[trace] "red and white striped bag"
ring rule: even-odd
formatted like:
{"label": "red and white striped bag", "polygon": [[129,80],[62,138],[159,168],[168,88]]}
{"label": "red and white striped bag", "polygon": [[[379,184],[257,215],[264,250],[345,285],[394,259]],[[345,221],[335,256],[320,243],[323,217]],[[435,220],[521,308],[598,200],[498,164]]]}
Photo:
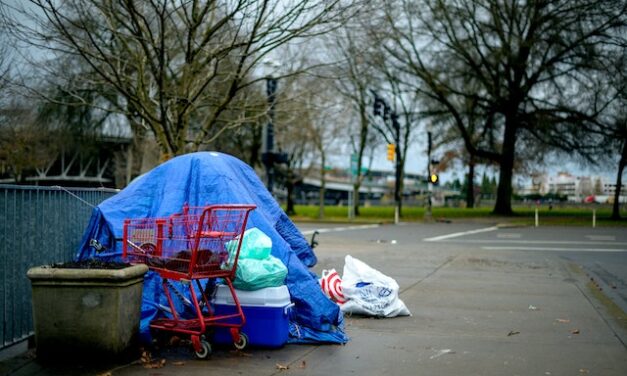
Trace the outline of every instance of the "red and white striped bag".
{"label": "red and white striped bag", "polygon": [[344,304],[346,301],[343,294],[342,289],[342,280],[341,278],[335,269],[326,270],[326,269],[322,271],[322,276],[319,281],[320,282],[321,288],[325,295],[338,304]]}

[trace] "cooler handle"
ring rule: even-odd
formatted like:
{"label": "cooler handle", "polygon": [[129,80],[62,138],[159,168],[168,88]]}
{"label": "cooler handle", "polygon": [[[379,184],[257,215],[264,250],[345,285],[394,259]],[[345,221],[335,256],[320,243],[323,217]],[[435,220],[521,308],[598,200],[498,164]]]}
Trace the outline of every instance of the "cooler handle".
{"label": "cooler handle", "polygon": [[294,304],[296,303],[290,303],[290,304],[284,307],[284,315],[287,316],[288,314],[288,310],[296,305]]}

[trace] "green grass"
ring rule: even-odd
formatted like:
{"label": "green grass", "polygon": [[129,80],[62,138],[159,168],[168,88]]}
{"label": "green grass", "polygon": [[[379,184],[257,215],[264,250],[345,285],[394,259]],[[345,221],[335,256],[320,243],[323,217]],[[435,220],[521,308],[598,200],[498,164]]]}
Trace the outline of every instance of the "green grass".
{"label": "green grass", "polygon": [[[531,226],[535,225],[535,206],[514,206],[514,215],[509,217],[491,215],[492,207],[483,207],[470,209],[458,208],[434,207],[432,211],[432,218],[437,221],[476,221]],[[323,221],[332,222],[380,223],[391,223],[394,218],[394,206],[360,207],[360,215],[350,222],[348,218],[348,210],[346,206],[325,206]],[[540,225],[559,225],[592,226],[592,207],[568,207],[548,209],[548,207],[541,207],[538,212]],[[610,226],[627,226],[627,218],[620,221],[610,221],[611,207],[596,208],[596,223],[597,227]],[[296,205],[296,214],[290,217],[295,220],[306,221],[318,221],[318,206]],[[405,206],[402,211],[402,221],[409,222],[423,222],[425,209],[421,207]],[[622,213],[623,217],[627,217],[627,213]]]}

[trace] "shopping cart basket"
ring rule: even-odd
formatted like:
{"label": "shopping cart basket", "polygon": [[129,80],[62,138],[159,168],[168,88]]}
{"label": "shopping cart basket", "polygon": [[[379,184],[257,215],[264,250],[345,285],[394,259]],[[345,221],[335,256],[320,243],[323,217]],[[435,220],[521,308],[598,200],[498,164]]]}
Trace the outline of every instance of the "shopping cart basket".
{"label": "shopping cart basket", "polygon": [[[196,357],[204,358],[211,353],[210,343],[204,338],[208,327],[213,326],[229,327],[235,348],[242,349],[249,343],[246,335],[239,330],[245,323],[245,317],[232,284],[238,260],[243,235],[250,212],[255,209],[255,205],[213,205],[202,207],[194,207],[184,206],[182,211],[167,218],[126,219],[124,223],[123,236],[123,255],[129,262],[146,264],[149,268],[159,273],[162,279],[163,290],[168,302],[171,317],[152,320],[150,326],[155,329],[190,335]],[[208,296],[201,284],[200,280],[222,278],[231,292],[236,309],[235,314],[217,315],[211,310]],[[175,306],[172,294],[182,296],[180,292],[173,287],[171,281],[178,281],[189,289],[189,301],[196,315],[190,319],[181,317]]]}

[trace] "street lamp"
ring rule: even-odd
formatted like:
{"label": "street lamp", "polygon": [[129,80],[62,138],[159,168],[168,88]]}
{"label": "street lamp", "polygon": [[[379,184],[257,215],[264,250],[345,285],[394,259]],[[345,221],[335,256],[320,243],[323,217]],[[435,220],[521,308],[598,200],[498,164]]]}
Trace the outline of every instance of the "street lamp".
{"label": "street lamp", "polygon": [[278,80],[273,76],[279,67],[279,64],[269,59],[263,62],[263,70],[265,71],[266,91],[269,109],[268,110],[268,122],[264,124],[262,132],[262,152],[261,159],[266,171],[266,183],[268,191],[273,194],[274,177],[275,173],[274,168],[274,164],[278,162],[276,153],[274,151],[274,125],[275,117],[276,97],[278,84]]}
{"label": "street lamp", "polygon": [[277,86],[277,79],[270,75],[266,77],[266,89],[268,100],[269,109],[268,114],[268,121],[265,125],[262,133],[263,137],[262,148],[262,161],[266,169],[266,174],[267,188],[270,193],[273,194],[274,172],[274,124]]}

